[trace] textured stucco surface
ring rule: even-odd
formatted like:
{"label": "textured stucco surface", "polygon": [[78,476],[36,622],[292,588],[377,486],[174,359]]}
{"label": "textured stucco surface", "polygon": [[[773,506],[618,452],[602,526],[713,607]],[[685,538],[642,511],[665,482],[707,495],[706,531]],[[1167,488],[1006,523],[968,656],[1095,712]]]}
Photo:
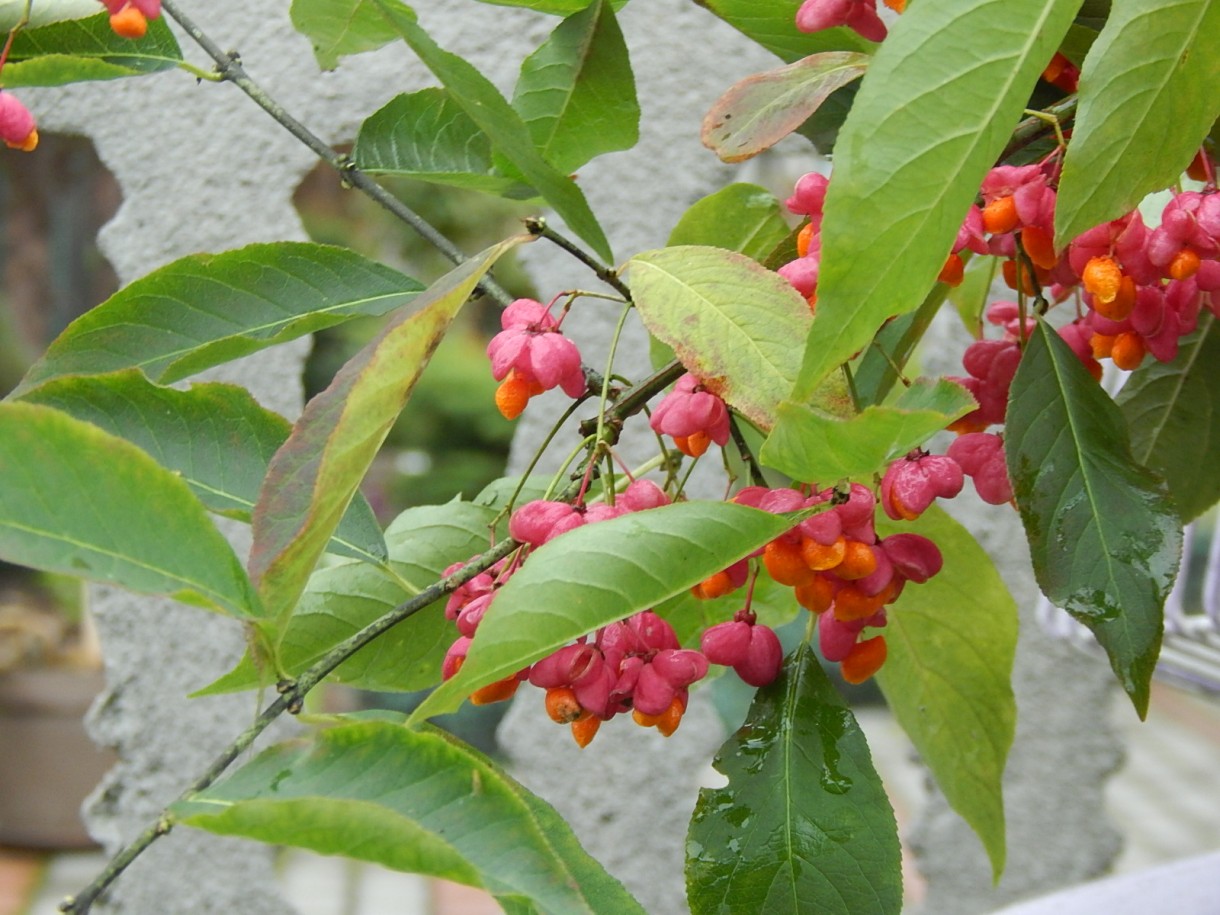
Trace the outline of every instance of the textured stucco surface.
{"label": "textured stucco surface", "polygon": [[[103,233],[103,248],[125,282],[181,255],[303,235],[290,195],[312,156],[230,86],[201,84],[181,72],[146,79],[23,92],[44,129],[88,134],[123,187],[124,205]],[[1107,861],[1115,842],[1099,818],[1101,783],[1117,754],[1102,725],[1106,688],[1087,660],[1039,643],[1029,630],[1018,663],[1022,731],[1009,773],[1010,875],[996,893],[976,841],[936,799],[917,837],[930,882],[928,913],[983,912],[1000,902],[1094,873]],[[228,669],[241,653],[241,632],[231,622],[191,608],[98,588],[93,601],[104,644],[109,687],[91,718],[96,739],[119,749],[123,759],[88,807],[90,828],[111,850],[135,835],[255,713],[250,696],[186,701],[183,696]],[[681,842],[695,793],[720,734],[710,708],[696,700],[683,727],[670,742],[619,721],[583,753],[541,714],[534,695],[515,704],[501,732],[517,775],[567,814],[586,846],[637,893],[652,915],[683,912]],[[628,5],[621,21],[635,52],[644,116],[641,146],[582,168],[581,183],[621,258],[660,244],[688,204],[734,177],[697,142],[698,117],[726,84],[771,63],[768,56],[685,0],[649,0]],[[287,0],[181,0],[182,5],[223,46],[238,49],[250,74],[329,142],[351,139],[360,119],[394,94],[433,83],[400,47],[351,59],[333,73],[319,75],[305,41],[287,23]],[[179,829],[121,878],[105,911],[133,915],[224,912],[258,915],[287,912],[274,887],[266,850]],[[504,89],[511,86],[518,63],[556,21],[521,11],[454,0],[414,5],[441,45],[470,57]],[[249,385],[266,405],[291,415],[299,409],[303,342],[255,356],[217,376]],[[535,243],[525,255],[543,294],[594,282],[555,252]],[[996,525],[989,538],[1024,606],[1032,605],[1033,593],[1017,529]],[[609,311],[569,325],[594,366],[604,363],[604,341],[617,316]],[[552,420],[535,408],[523,420],[512,460],[519,469]],[[648,366],[641,330],[630,327],[620,347],[619,371],[638,378]],[[233,531],[239,552],[246,531]],[[634,460],[630,436],[623,453]]]}

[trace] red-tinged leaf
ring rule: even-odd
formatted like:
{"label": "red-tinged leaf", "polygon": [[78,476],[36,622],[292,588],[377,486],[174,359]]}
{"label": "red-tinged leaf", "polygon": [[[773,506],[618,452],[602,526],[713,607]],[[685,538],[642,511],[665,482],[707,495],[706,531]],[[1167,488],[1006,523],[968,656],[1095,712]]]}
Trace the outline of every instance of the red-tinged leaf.
{"label": "red-tinged leaf", "polygon": [[751,76],[737,83],[716,102],[703,120],[701,139],[724,162],[739,162],[759,154],[789,135],[810,117],[833,92],[860,77],[867,67],[870,55],[855,52],[838,51],[815,54],[778,69]]}

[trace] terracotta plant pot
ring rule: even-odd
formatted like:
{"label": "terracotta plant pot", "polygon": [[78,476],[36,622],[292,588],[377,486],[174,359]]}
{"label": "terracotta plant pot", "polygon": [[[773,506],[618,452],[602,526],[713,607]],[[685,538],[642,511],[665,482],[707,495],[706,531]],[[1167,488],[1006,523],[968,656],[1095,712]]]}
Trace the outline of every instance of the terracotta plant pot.
{"label": "terracotta plant pot", "polygon": [[85,848],[94,844],[85,830],[80,814],[81,804],[115,760],[114,754],[97,747],[86,734],[82,717],[105,683],[100,671],[45,667],[14,670],[0,675],[0,844],[21,847],[60,849]]}

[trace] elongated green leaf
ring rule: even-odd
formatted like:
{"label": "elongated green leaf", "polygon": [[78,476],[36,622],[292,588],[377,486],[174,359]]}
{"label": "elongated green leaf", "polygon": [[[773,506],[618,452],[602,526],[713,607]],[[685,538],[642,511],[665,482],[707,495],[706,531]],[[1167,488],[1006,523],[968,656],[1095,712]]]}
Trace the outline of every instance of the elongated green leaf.
{"label": "elongated green leaf", "polygon": [[325,70],[334,70],[341,57],[375,50],[398,39],[398,33],[381,15],[373,0],[292,0],[290,15],[294,28],[311,40],[318,65]]}
{"label": "elongated green leaf", "polygon": [[779,406],[779,422],[763,447],[760,458],[766,466],[772,467],[797,480],[831,483],[844,478],[863,479],[883,470],[887,464],[926,442],[928,438],[977,406],[970,394],[958,384],[942,379],[932,382],[921,378],[905,391],[892,406],[871,406],[847,420],[828,416],[809,407],[786,402]]}
{"label": "elongated green leaf", "polygon": [[914,532],[934,540],[946,561],[943,570],[924,584],[907,587],[888,613],[888,624],[884,631],[889,653],[876,678],[893,713],[936,778],[950,804],[980,836],[998,879],[1005,862],[1005,818],[1002,793],[1002,775],[1015,732],[1016,712],[1011,680],[1018,630],[1017,606],[991,561],[969,532],[934,505],[914,522],[879,521],[879,534]]}
{"label": "elongated green leaf", "polygon": [[1009,472],[1029,542],[1036,577],[1045,595],[1091,629],[1109,656],[1112,667],[1141,717],[1146,714],[1150,680],[1161,645],[1163,604],[1173,584],[1179,563],[1182,539],[1181,525],[1159,479],[1133,459],[1123,416],[1056,333],[1041,322],[1028,343],[1014,380],[1007,415],[1005,447]]}
{"label": "elongated green leaf", "polygon": [[506,158],[537,191],[577,235],[591,246],[598,255],[608,261],[613,259],[608,242],[582,192],[572,180],[549,164],[535,147],[527,126],[491,82],[465,60],[440,48],[418,24],[412,11],[395,0],[374,0],[388,23],[392,25],[420,59],[442,83],[453,98],[490,139],[495,149]]}
{"label": "elongated green leaf", "polygon": [[588,632],[647,609],[686,590],[753,551],[795,524],[791,517],[773,515],[731,503],[689,502],[660,507],[577,528],[537,549],[500,590],[483,620],[459,674],[442,684],[413,714],[414,721],[457,709],[468,694],[481,687],[512,674]]}
{"label": "elongated green leaf", "polygon": [[498,174],[494,168],[490,141],[478,126],[443,89],[430,88],[397,96],[361,124],[352,159],[358,167],[369,173],[407,177],[513,197],[527,196],[532,192],[514,179]]}
{"label": "elongated green leaf", "polygon": [[250,570],[270,617],[281,622],[295,605],[310,574],[390,428],[405,405],[415,383],[452,320],[496,258],[528,237],[518,237],[498,244],[446,274],[421,295],[421,309],[395,318],[341,369],[329,387],[309,402],[287,441],[272,460],[254,512]]}
{"label": "elongated green leaf", "polygon": [[685,212],[672,231],[667,242],[667,246],[712,246],[738,252],[760,262],[789,235],[789,228],[783,217],[781,205],[771,193],[759,185],[744,183],[734,183],[701,199]]}
{"label": "elongated green leaf", "polygon": [[708,387],[757,425],[768,430],[775,419],[775,408],[791,388],[799,366],[800,353],[791,345],[804,337],[812,319],[807,304],[787,281],[743,255],[712,247],[677,246],[641,253],[628,261],[628,276],[635,304],[648,331],[674,349],[682,363]]}
{"label": "elongated green leaf", "polygon": [[59,375],[100,374],[137,367],[152,380],[166,383],[359,315],[382,315],[412,300],[424,288],[417,281],[345,249],[305,243],[255,244],[218,255],[192,255],[174,262],[131,284],[71,324],[29,371],[14,394],[19,395]]}
{"label": "elongated green leaf", "polygon": [[808,337],[802,369],[792,400],[806,401],[822,379],[867,344],[886,318],[916,309],[933,284],[979,185],[1005,144],[1038,77],[1072,20],[1079,0],[970,0],[964,3],[915,3],[902,15],[876,53],[837,141],[834,174],[826,199],[816,319]]}
{"label": "elongated green leaf", "polygon": [[[208,510],[248,522],[271,457],[287,438],[292,426],[286,419],[262,407],[244,388],[223,384],[196,384],[186,391],[156,386],[134,369],[108,375],[55,379],[34,390],[23,399],[53,407],[134,443],[167,469],[179,473]],[[386,548],[379,526],[366,499],[355,498],[327,549],[336,553],[380,564],[387,558]]]}
{"label": "elongated green leaf", "polygon": [[97,13],[96,0],[42,0],[31,5],[25,0],[0,0],[0,30],[6,32],[12,29],[28,15],[28,28],[35,28],[62,21],[87,18]]}
{"label": "elongated green leaf", "polygon": [[160,594],[243,618],[258,616],[258,601],[234,553],[179,476],[163,468],[136,446],[45,405],[0,402],[0,558],[11,562],[113,584],[139,592]]}
{"label": "elongated green leaf", "polygon": [[790,63],[818,51],[867,51],[876,46],[846,27],[837,27],[810,34],[801,33],[795,26],[795,13],[799,5],[791,0],[699,0],[699,4],[783,60]]}
{"label": "elongated green leaf", "polygon": [[598,0],[562,22],[542,46],[524,61],[511,104],[527,125],[534,144],[548,162],[561,172],[570,172],[603,153],[631,148],[638,141],[640,112],[626,44],[609,2]]}
{"label": "elongated green leaf", "polygon": [[[482,2],[498,6],[521,7],[528,8],[534,11],[566,16],[578,12],[588,6],[591,0],[479,0]],[[611,4],[615,10],[621,9],[629,0],[612,0]]]}
{"label": "elongated green leaf", "polygon": [[1129,377],[1117,399],[1130,431],[1135,461],[1148,467],[1164,477],[1183,521],[1193,520],[1220,500],[1220,477],[1214,470],[1220,463],[1220,329],[1215,318],[1207,313],[1200,319],[1198,331],[1182,341],[1178,356],[1171,364],[1152,361]]}
{"label": "elongated green leaf", "polygon": [[869,55],[856,52],[824,52],[807,57],[778,69],[748,77],[730,88],[713,106],[704,118],[701,135],[703,143],[727,163],[743,161],[768,149],[793,132],[811,116],[832,93],[862,76],[870,59]]}
{"label": "elongated green leaf", "polygon": [[56,86],[79,81],[112,79],[151,73],[175,68],[182,59],[180,48],[163,18],[150,21],[146,35],[138,39],[128,39],[116,35],[109,25],[108,15],[104,13],[84,19],[76,19],[24,30],[14,39],[8,60],[0,77],[0,84],[7,88],[27,86]]}
{"label": "elongated green leaf", "polygon": [[[450,564],[466,560],[487,548],[492,510],[468,503],[454,502],[441,506],[424,506],[408,509],[387,528],[390,573],[365,563],[351,563],[315,571],[282,634],[273,636],[278,669],[289,675],[299,674],[333,647],[437,581]],[[414,691],[437,684],[444,654],[457,635],[453,623],[444,618],[442,600],[403,621],[342,663],[331,676],[334,680],[358,688],[382,691]],[[260,687],[259,671],[248,658],[209,691],[224,692]]]}
{"label": "elongated green leaf", "polygon": [[687,839],[687,886],[692,915],[767,913],[771,915],[845,915],[898,913],[902,903],[901,854],[895,818],[857,722],[823,672],[809,644],[803,644],[787,660],[780,679],[759,691],[743,727],[720,748],[713,765],[729,779],[726,787],[701,790]]}
{"label": "elongated green leaf", "polygon": [[286,743],[268,749],[223,782],[172,808],[172,816],[190,825],[223,835],[235,835],[336,854],[485,888],[512,913],[643,915],[643,909],[581,847],[562,818],[547,804],[527,791],[485,757],[435,729],[410,730],[394,720],[352,720],[326,728],[309,741]]}
{"label": "elongated green leaf", "polygon": [[1079,107],[1060,182],[1055,215],[1057,245],[1063,246],[1082,232],[1131,211],[1146,195],[1175,183],[1220,115],[1220,58],[1215,51],[1220,38],[1220,2],[1214,0],[1115,0],[1107,23],[1086,57],[1081,74]]}

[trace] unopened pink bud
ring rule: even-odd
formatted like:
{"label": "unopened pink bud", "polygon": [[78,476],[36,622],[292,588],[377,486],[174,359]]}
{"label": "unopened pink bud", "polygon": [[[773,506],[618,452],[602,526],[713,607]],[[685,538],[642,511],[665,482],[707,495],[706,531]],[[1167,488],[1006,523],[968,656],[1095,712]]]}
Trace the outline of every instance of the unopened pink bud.
{"label": "unopened pink bud", "polygon": [[778,676],[783,663],[783,652],[779,639],[772,629],[764,625],[755,625],[751,627],[749,646],[745,658],[734,666],[734,670],[743,681],[752,686],[761,687],[768,685]]}
{"label": "unopened pink bud", "polygon": [[632,482],[618,498],[616,503],[632,512],[645,510],[670,504],[671,500],[665,492],[655,483],[649,480],[641,479]]}
{"label": "unopened pink bud", "polygon": [[0,138],[8,147],[30,152],[37,146],[38,140],[35,119],[26,106],[15,96],[8,92],[0,91]]}
{"label": "unopened pink bud", "polygon": [[882,553],[887,556],[896,571],[905,579],[919,583],[923,583],[938,573],[943,566],[943,556],[934,542],[920,535],[909,533],[901,533],[884,538],[879,545]]}
{"label": "unopened pink bud", "polygon": [[751,632],[755,627],[741,621],[730,621],[709,627],[701,636],[700,649],[709,662],[719,665],[733,667],[745,660],[751,641]]}

